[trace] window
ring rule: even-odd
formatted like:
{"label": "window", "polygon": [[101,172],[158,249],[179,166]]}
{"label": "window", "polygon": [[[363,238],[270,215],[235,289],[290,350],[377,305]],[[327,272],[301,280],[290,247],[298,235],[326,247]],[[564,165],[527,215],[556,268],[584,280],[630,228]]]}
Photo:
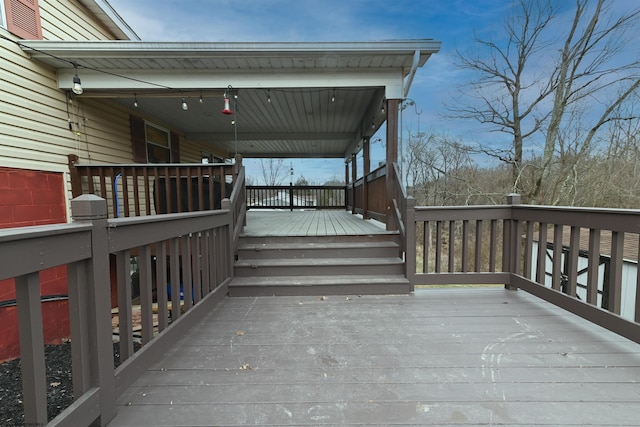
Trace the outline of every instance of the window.
{"label": "window", "polygon": [[38,0],[3,0],[2,11],[3,25],[6,25],[7,30],[18,37],[29,40],[38,40],[42,39],[42,32],[40,15],[39,11]]}
{"label": "window", "polygon": [[132,115],[130,118],[133,161],[137,163],[180,163],[179,136],[175,133],[154,124]]}
{"label": "window", "polygon": [[145,123],[145,129],[147,153],[147,159],[149,163],[171,163],[171,154],[169,136],[169,132],[153,125],[149,123]]}

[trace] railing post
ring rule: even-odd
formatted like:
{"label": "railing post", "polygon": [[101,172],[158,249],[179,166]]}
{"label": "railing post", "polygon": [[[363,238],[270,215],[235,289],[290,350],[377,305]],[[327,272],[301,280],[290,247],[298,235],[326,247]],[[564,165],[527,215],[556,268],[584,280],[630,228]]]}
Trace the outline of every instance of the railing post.
{"label": "railing post", "polygon": [[80,176],[76,167],[76,165],[79,161],[79,157],[74,154],[70,154],[66,157],[68,157],[68,164],[70,176],[72,195],[73,197],[77,197],[82,194],[81,181]]}
{"label": "railing post", "polygon": [[[517,263],[520,262],[520,245],[518,221],[514,220],[513,213],[510,218],[506,220],[503,226],[503,269],[510,273],[512,275],[518,273],[518,268]],[[513,206],[521,203],[521,196],[515,193],[507,194],[507,204]],[[513,290],[517,290],[518,288],[508,283],[505,285],[505,289]]]}
{"label": "railing post", "polygon": [[94,195],[83,195],[71,200],[72,213],[74,222],[90,222],[93,226],[91,242],[92,258],[88,261],[87,278],[88,299],[90,306],[88,311],[87,326],[91,358],[90,365],[90,383],[92,387],[99,387],[100,405],[100,425],[105,426],[116,414],[115,378],[114,373],[110,294],[108,229],[107,218],[107,201]]}
{"label": "railing post", "polygon": [[406,212],[404,212],[405,218],[405,237],[404,241],[405,265],[406,270],[405,275],[410,283],[411,292],[414,291],[416,271],[416,248],[417,242],[416,242],[415,219],[415,205],[416,201],[414,197],[409,196],[406,201]]}
{"label": "railing post", "polygon": [[47,399],[46,372],[44,346],[39,274],[37,272],[15,278],[15,283],[18,312],[19,335],[24,403],[25,425],[45,425],[47,420]]}
{"label": "railing post", "polygon": [[293,211],[294,204],[293,185],[294,184],[290,183],[289,188],[289,205],[290,211]]}

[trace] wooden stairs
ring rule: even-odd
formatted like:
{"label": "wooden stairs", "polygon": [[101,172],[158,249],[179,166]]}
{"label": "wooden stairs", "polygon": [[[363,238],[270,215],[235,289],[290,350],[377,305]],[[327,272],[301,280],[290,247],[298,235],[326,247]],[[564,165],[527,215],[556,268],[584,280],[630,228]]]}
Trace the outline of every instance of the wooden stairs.
{"label": "wooden stairs", "polygon": [[411,292],[411,286],[404,274],[403,260],[399,256],[398,234],[333,236],[245,236],[240,238],[238,258],[235,264],[235,277],[229,286],[229,296],[339,295],[403,294]]}

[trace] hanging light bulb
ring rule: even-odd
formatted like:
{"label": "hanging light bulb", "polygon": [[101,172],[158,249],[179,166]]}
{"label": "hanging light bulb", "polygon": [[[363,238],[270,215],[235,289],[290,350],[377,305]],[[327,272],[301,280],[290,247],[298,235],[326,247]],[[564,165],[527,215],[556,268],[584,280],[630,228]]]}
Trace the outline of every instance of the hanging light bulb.
{"label": "hanging light bulb", "polygon": [[188,109],[188,105],[184,97],[182,99],[182,109],[185,111],[189,110]]}
{"label": "hanging light bulb", "polygon": [[335,102],[335,97],[336,91],[337,90],[333,89],[333,93],[332,95],[331,102]]}
{"label": "hanging light bulb", "polygon": [[74,64],[75,74],[73,78],[73,85],[72,90],[76,95],[80,95],[83,93],[83,89],[81,85],[81,81],[78,75],[78,65],[75,61],[71,64]]}
{"label": "hanging light bulb", "polygon": [[271,102],[270,90],[268,90],[268,94],[267,99],[268,103],[272,103]]}
{"label": "hanging light bulb", "polygon": [[202,104],[204,101],[203,96],[201,91],[200,95],[199,100],[199,102]]}
{"label": "hanging light bulb", "polygon": [[229,91],[230,92],[232,88],[230,84],[224,94],[224,107],[221,111],[221,112],[226,115],[230,115],[234,113],[233,112],[230,107]]}
{"label": "hanging light bulb", "polygon": [[134,104],[133,104],[136,109],[138,106],[137,94],[134,94]]}
{"label": "hanging light bulb", "polygon": [[385,114],[385,100],[382,101],[381,109],[381,113],[384,114]]}

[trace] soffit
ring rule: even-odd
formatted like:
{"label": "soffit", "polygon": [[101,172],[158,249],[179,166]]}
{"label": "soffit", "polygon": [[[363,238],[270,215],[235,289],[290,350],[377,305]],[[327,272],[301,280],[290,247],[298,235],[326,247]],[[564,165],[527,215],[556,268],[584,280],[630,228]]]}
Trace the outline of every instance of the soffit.
{"label": "soffit", "polygon": [[[378,42],[286,43],[180,43],[119,41],[89,42],[32,41],[23,43],[23,47],[32,57],[57,69],[59,88],[69,90],[75,70],[69,61],[76,61],[85,91],[80,97],[93,98],[110,98],[133,109],[134,95],[138,101],[137,110],[144,116],[156,118],[189,138],[224,148],[232,155],[236,150],[246,157],[348,157],[357,149],[362,138],[373,134],[385,119],[381,109],[384,98],[401,98],[410,69],[424,65],[430,55],[439,51],[439,42],[427,39]],[[226,89],[237,96],[236,116],[221,115],[223,93]],[[182,111],[180,105],[183,96],[188,103],[189,111]],[[234,118],[237,122],[235,129],[231,122]]]}

